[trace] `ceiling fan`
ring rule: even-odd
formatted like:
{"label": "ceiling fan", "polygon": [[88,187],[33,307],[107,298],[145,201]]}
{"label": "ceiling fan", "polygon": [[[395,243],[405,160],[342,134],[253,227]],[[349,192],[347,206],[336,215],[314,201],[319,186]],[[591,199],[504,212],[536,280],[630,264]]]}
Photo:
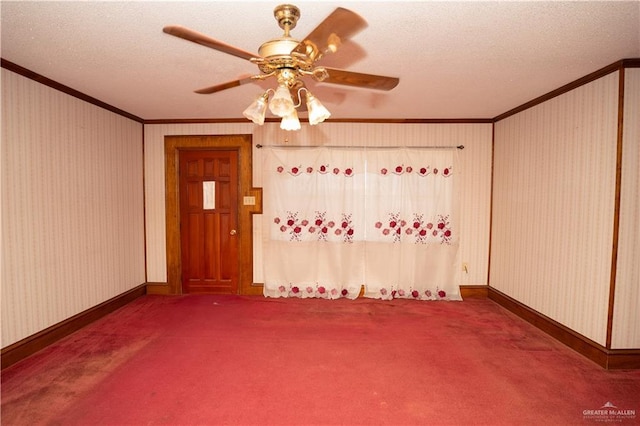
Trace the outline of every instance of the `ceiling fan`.
{"label": "ceiling fan", "polygon": [[[290,31],[295,27],[300,16],[300,10],[295,5],[283,4],[274,8],[274,16],[284,34],[280,37],[269,40],[261,45],[257,55],[227,44],[190,29],[180,26],[167,26],[162,29],[165,33],[247,60],[257,65],[261,73],[194,91],[201,94],[210,94],[242,85],[257,80],[264,80],[274,77],[277,81],[277,89],[269,89],[248,107],[243,114],[257,124],[263,124],[267,106],[273,114],[283,118],[281,127],[287,130],[296,130],[300,128],[296,108],[309,111],[309,124],[316,124],[329,117],[330,113],[307,89],[302,79],[307,77],[320,82],[389,91],[399,84],[399,78],[353,72],[341,69],[319,66],[315,64],[328,53],[335,53],[341,44],[366,27],[366,21],[356,13],[343,8],[337,8],[324,20],[301,42],[290,36]],[[301,103],[301,92],[305,92],[306,104]]]}

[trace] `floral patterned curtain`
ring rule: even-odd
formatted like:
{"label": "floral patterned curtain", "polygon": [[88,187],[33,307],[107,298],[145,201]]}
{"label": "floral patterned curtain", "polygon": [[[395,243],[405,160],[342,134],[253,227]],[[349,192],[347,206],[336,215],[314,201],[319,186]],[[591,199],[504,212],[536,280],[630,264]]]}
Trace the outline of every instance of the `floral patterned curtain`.
{"label": "floral patterned curtain", "polygon": [[364,296],[383,299],[406,298],[425,300],[460,300],[459,288],[455,282],[458,242],[455,214],[453,150],[435,150],[403,148],[390,149],[306,148],[273,148],[265,148],[264,187],[264,295],[270,297],[286,297],[357,298],[363,285]]}

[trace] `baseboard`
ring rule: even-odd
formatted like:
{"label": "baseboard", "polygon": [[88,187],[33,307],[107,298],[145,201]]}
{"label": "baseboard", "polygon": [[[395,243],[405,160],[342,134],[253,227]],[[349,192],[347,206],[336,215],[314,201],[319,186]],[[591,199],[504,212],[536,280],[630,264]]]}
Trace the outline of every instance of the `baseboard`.
{"label": "baseboard", "polygon": [[516,300],[493,288],[488,287],[488,298],[530,323],[572,349],[606,369],[640,369],[640,349],[609,349],[593,341]]}
{"label": "baseboard", "polygon": [[[171,290],[170,286],[165,282],[146,282],[146,293],[152,295],[175,295]],[[253,283],[249,288],[246,288],[239,294],[247,296],[255,296],[263,294],[263,284],[257,284]]]}
{"label": "baseboard", "polygon": [[167,295],[171,294],[169,285],[167,283],[159,282],[146,282],[146,293],[156,295]]}
{"label": "baseboard", "polygon": [[488,285],[460,285],[460,294],[463,299],[472,298],[488,298]]}
{"label": "baseboard", "polygon": [[6,347],[1,349],[1,368],[4,369],[39,351],[78,330],[114,311],[127,304],[146,293],[146,286],[143,284],[128,291],[91,308],[26,338],[21,340]]}

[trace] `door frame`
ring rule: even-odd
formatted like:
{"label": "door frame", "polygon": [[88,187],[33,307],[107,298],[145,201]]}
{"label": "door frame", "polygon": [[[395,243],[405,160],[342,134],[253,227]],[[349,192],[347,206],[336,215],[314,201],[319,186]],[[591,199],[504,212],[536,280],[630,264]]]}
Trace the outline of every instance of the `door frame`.
{"label": "door frame", "polygon": [[[182,270],[180,236],[179,157],[180,150],[238,150],[238,288],[238,294],[245,295],[257,295],[262,294],[262,286],[253,284],[253,214],[262,214],[262,188],[252,188],[252,134],[240,134],[238,135],[187,135],[165,136],[165,201],[167,274],[168,294],[182,294],[182,285],[181,274]],[[254,203],[252,204],[247,197],[253,197]]]}

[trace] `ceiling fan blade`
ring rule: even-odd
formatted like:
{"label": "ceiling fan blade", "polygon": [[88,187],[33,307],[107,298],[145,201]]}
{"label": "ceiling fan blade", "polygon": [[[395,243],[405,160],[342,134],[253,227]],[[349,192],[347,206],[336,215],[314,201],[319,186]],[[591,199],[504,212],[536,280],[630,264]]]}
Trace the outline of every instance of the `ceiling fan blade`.
{"label": "ceiling fan blade", "polygon": [[396,87],[399,82],[399,78],[360,73],[340,69],[323,67],[328,75],[324,76],[317,80],[325,83],[329,83],[361,87],[372,89],[388,91]]}
{"label": "ceiling fan blade", "polygon": [[255,81],[251,76],[240,78],[240,79],[212,86],[200,89],[195,91],[195,93],[204,94],[210,94],[214,93],[239,86],[247,83]]}
{"label": "ceiling fan blade", "polygon": [[259,58],[259,56],[235,47],[219,41],[193,30],[180,26],[167,26],[162,29],[166,33],[192,42],[220,51],[243,59],[250,60],[253,58]]}
{"label": "ceiling fan blade", "polygon": [[336,9],[309,34],[292,52],[305,55],[314,61],[319,60],[326,52],[335,52],[339,45],[367,27],[367,22],[359,15],[349,10],[340,7]]}

